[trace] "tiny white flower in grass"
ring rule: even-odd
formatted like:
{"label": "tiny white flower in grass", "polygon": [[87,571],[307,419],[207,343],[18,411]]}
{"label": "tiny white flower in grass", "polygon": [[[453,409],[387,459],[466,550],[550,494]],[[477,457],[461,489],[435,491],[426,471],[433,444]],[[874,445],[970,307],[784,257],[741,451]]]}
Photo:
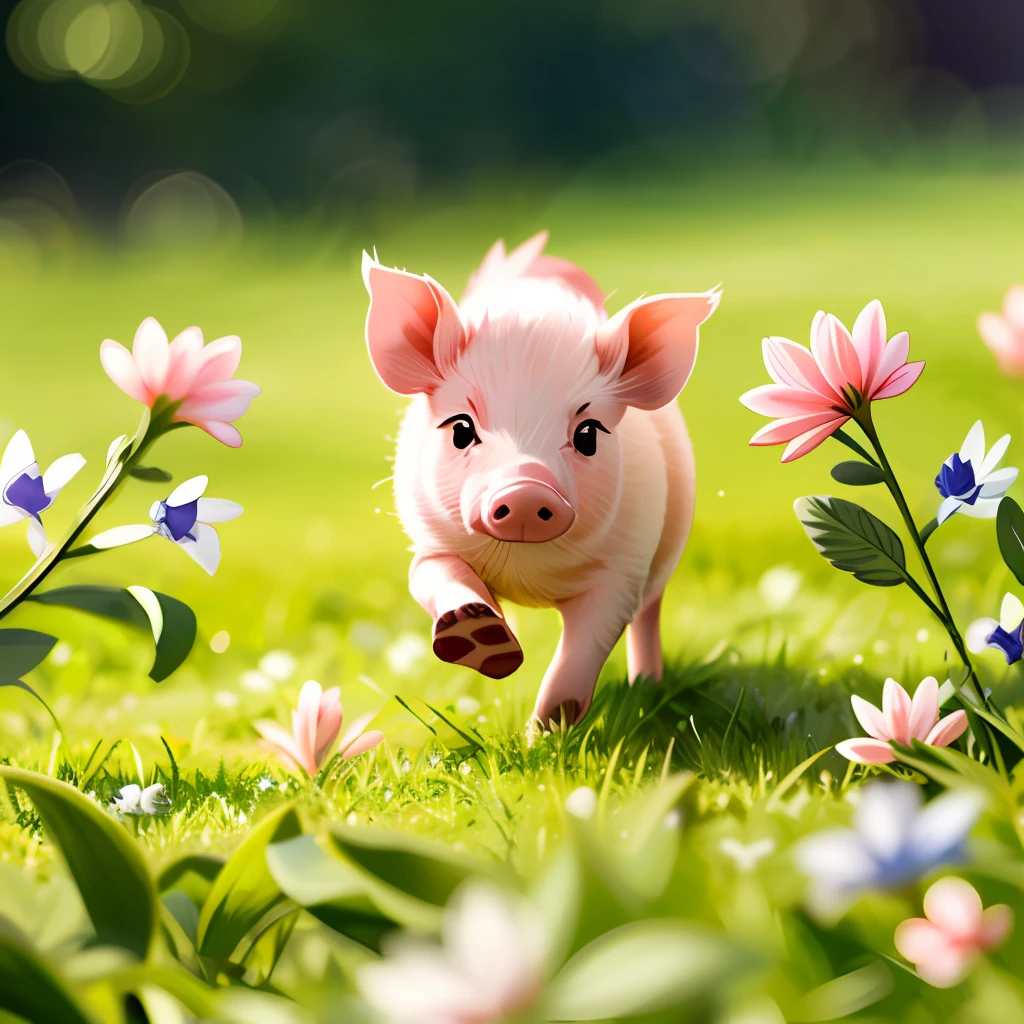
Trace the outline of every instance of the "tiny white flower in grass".
{"label": "tiny white flower in grass", "polygon": [[297,665],[297,660],[290,652],[283,650],[273,650],[266,653],[259,661],[259,668],[262,673],[274,681],[281,682],[288,680],[295,672]]}
{"label": "tiny white flower in grass", "polygon": [[584,820],[592,818],[597,811],[598,797],[594,789],[588,786],[584,786],[576,789],[568,795],[565,801],[565,810],[575,817]]}
{"label": "tiny white flower in grass", "polygon": [[51,506],[64,486],[78,473],[87,461],[79,454],[71,454],[60,457],[41,474],[30,440],[24,430],[18,430],[7,445],[0,462],[0,527],[13,524],[28,519],[27,541],[37,559],[47,550],[48,540],[40,515]]}
{"label": "tiny white flower in grass", "polygon": [[386,649],[385,654],[389,666],[394,673],[401,675],[407,674],[415,670],[426,656],[429,649],[421,635],[413,633],[407,633],[399,637]]}
{"label": "tiny white flower in grass", "polygon": [[240,698],[236,693],[229,691],[219,691],[213,696],[213,701],[215,705],[221,708],[230,709],[238,706],[240,702]]}
{"label": "tiny white flower in grass", "polygon": [[216,530],[209,524],[233,520],[242,514],[243,506],[225,499],[203,497],[209,477],[202,475],[187,480],[174,489],[166,500],[154,502],[150,510],[151,524],[132,524],[112,528],[93,537],[89,542],[94,548],[107,549],[141,541],[155,534],[163,537],[179,546],[210,575],[214,574],[220,562],[220,541]]}
{"label": "tiny white flower in grass", "polygon": [[255,670],[248,670],[242,674],[240,681],[243,688],[252,692],[262,693],[271,692],[274,688],[274,681],[262,672]]}
{"label": "tiny white flower in grass", "polygon": [[943,498],[937,513],[937,520],[940,525],[953,514],[959,512],[972,517],[991,518],[996,516],[999,503],[1017,477],[1018,471],[1016,467],[996,468],[1011,440],[1010,435],[1002,436],[986,454],[984,430],[980,419],[971,428],[960,450],[945,460],[935,481],[936,486]]}
{"label": "tiny white flower in grass", "polygon": [[468,717],[478,712],[480,708],[480,702],[468,694],[458,697],[455,703],[455,709],[461,715]]}
{"label": "tiny white flower in grass", "polygon": [[550,940],[539,913],[531,904],[487,883],[471,880],[458,890],[444,913],[440,945],[405,935],[386,941],[384,958],[358,968],[357,983],[365,1000],[390,1024],[487,1024],[514,1019],[531,1009],[540,995],[549,970]]}
{"label": "tiny white flower in grass", "polygon": [[165,793],[165,786],[159,782],[143,789],[136,784],[130,784],[122,788],[118,797],[114,797],[114,804],[121,813],[137,815],[145,814],[152,815],[162,813],[169,809],[170,802]]}
{"label": "tiny white flower in grass", "polygon": [[273,779],[266,777],[262,777],[258,782],[258,787],[262,793],[275,786]]}
{"label": "tiny white flower in grass", "polygon": [[800,573],[785,565],[780,565],[767,570],[758,581],[758,591],[765,604],[772,610],[779,611],[789,605],[798,592],[802,583],[802,577]]}
{"label": "tiny white flower in grass", "polygon": [[747,844],[733,837],[724,837],[719,844],[719,850],[731,859],[741,872],[748,873],[754,870],[760,861],[774,852],[776,845],[774,840],[768,836]]}

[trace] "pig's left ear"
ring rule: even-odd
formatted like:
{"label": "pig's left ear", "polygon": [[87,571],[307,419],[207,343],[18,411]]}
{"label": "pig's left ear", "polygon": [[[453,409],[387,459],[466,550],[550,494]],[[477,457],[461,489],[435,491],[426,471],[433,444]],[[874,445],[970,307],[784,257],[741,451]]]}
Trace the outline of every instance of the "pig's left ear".
{"label": "pig's left ear", "polygon": [[370,358],[380,379],[391,390],[404,395],[433,392],[453,366],[466,344],[466,333],[456,303],[442,286],[428,277],[412,274],[383,266],[364,252],[362,266],[363,279],[370,296],[365,332]]}
{"label": "pig's left ear", "polygon": [[612,385],[612,397],[626,404],[648,410],[662,407],[675,399],[685,386],[694,365],[698,348],[698,328],[717,308],[721,295],[718,289],[702,294],[665,294],[640,299],[624,308],[599,329],[596,341],[601,370],[616,379]]}

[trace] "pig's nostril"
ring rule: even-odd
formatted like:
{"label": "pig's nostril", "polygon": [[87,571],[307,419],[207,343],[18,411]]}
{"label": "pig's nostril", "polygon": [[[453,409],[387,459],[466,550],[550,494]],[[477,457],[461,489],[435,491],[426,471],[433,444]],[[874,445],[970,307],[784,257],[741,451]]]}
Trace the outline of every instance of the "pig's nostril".
{"label": "pig's nostril", "polygon": [[510,514],[510,510],[508,506],[502,503],[494,512],[493,517],[496,520],[500,520],[506,517]]}
{"label": "pig's nostril", "polygon": [[545,521],[550,520],[553,516],[553,512],[546,507],[541,507],[538,512],[538,517]]}

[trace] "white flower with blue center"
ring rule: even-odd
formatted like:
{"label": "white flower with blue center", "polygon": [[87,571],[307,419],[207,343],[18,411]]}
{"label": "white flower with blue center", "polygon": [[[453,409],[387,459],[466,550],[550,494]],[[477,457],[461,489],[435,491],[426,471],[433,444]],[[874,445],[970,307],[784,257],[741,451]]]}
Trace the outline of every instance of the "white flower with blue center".
{"label": "white flower with blue center", "polygon": [[980,419],[971,428],[960,450],[945,460],[934,482],[943,498],[937,514],[939,525],[956,512],[979,518],[992,518],[996,516],[999,502],[1018,477],[1018,469],[1014,467],[996,469],[1010,442],[1010,435],[1003,435],[986,454],[984,429]]}
{"label": "white flower with blue center", "polygon": [[25,431],[19,429],[8,444],[0,461],[0,528],[28,518],[28,543],[37,559],[46,551],[48,540],[40,515],[51,506],[61,490],[85,464],[86,460],[79,454],[70,454],[60,457],[41,474],[31,443]]}
{"label": "white flower with blue center", "polygon": [[145,814],[152,815],[163,813],[169,809],[171,801],[166,794],[164,784],[156,783],[144,789],[136,784],[130,784],[121,788],[119,795],[112,800],[118,811],[123,814],[141,815]]}
{"label": "white flower with blue center", "polygon": [[976,619],[967,628],[965,638],[969,650],[973,653],[980,654],[987,648],[993,648],[1003,653],[1009,665],[1021,660],[1024,655],[1024,603],[1012,593],[1006,593],[1003,599],[998,620],[988,617]]}
{"label": "white flower with blue center", "polygon": [[235,519],[243,513],[242,506],[226,499],[203,497],[209,477],[201,475],[182,482],[164,501],[154,502],[150,510],[151,524],[133,524],[112,528],[92,538],[89,542],[95,548],[106,549],[136,542],[157,534],[178,545],[212,577],[220,562],[220,543],[218,534],[211,524]]}

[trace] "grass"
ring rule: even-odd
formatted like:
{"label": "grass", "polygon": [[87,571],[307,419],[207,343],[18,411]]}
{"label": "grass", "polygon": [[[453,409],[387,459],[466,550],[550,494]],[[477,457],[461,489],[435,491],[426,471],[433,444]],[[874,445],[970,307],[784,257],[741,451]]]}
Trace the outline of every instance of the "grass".
{"label": "grass", "polygon": [[[1019,175],[854,174],[741,177],[605,191],[585,180],[554,195],[477,196],[425,212],[395,211],[371,233],[258,232],[228,257],[134,255],[89,247],[11,265],[3,281],[4,432],[27,428],[41,462],[80,449],[90,463],[49,515],[54,534],[90,492],[110,439],[134,428],[138,410],[105,379],[95,357],[104,336],[128,342],[142,317],[153,314],[173,333],[194,321],[211,337],[238,332],[245,344],[241,374],[265,388],[242,424],[244,448],[231,452],[194,429],[163,439],[152,460],[181,478],[207,472],[211,494],[241,501],[246,515],[222,528],[223,564],[212,580],[164,541],[68,564],[56,581],[143,584],[178,596],[197,610],[201,636],[187,664],[162,685],[146,678],[152,651],[144,636],[67,611],[24,607],[8,623],[57,633],[64,641],[30,679],[61,719],[62,736],[24,692],[0,689],[0,760],[67,780],[106,806],[125,783],[164,781],[173,800],[170,814],[126,822],[155,874],[189,853],[226,857],[269,814],[295,799],[305,830],[323,835],[334,823],[367,824],[444,841],[537,879],[553,848],[574,843],[606,908],[584,903],[575,944],[629,919],[668,915],[711,925],[758,948],[764,970],[720,1002],[704,997],[685,1020],[774,1020],[767,999],[788,1018],[937,1021],[1006,1019],[1024,1005],[1016,970],[1024,945],[1020,935],[955,991],[931,990],[891,960],[894,923],[920,911],[920,890],[867,899],[832,929],[807,916],[788,851],[798,837],[849,817],[862,773],[831,751],[789,778],[811,755],[858,731],[847,699],[853,691],[875,701],[888,674],[911,686],[930,673],[944,680],[953,656],[938,626],[903,588],[868,589],[820,562],[794,519],[791,502],[802,494],[842,492],[827,470],[845,455],[832,443],[790,467],[745,443],[760,423],[735,398],[766,379],[758,347],[765,333],[804,341],[814,310],[827,307],[849,323],[869,298],[883,299],[891,331],[909,329],[912,357],[928,360],[926,375],[905,397],[878,406],[878,426],[920,522],[935,514],[934,472],[980,414],[990,438],[1021,431],[1021,383],[1000,378],[973,325],[1024,272],[1024,257],[1010,227],[1024,211]],[[666,598],[663,634],[671,663],[664,685],[626,687],[622,651],[612,656],[584,726],[528,744],[522,729],[558,635],[554,612],[510,609],[527,661],[512,678],[492,682],[429,657],[427,619],[406,593],[407,545],[391,512],[387,462],[400,404],[373,377],[360,339],[366,302],[358,271],[359,248],[376,246],[383,261],[426,271],[456,291],[496,234],[514,242],[546,226],[553,251],[582,263],[624,303],[639,293],[725,285],[724,303],[704,332],[696,371],[681,400],[698,454],[698,499],[693,538]],[[302,680],[342,686],[347,718],[375,709],[387,746],[349,763],[332,762],[315,785],[292,778],[257,748],[254,718],[286,718]],[[953,519],[929,544],[959,623],[993,613],[1013,581],[999,560],[991,523]],[[349,999],[352,955],[303,917],[273,978],[314,1019],[331,1021],[331,998]],[[66,877],[32,802],[12,789],[0,802],[0,862],[25,870],[39,888]],[[1012,801],[980,826],[970,876],[988,901],[1010,902],[1024,915],[1019,848],[1012,829]],[[676,847],[633,850],[625,822],[682,772],[694,780],[674,797],[686,821]],[[141,521],[161,486],[132,482],[96,526]],[[593,826],[613,861],[603,862],[564,802],[581,785],[597,790],[600,810]],[[1020,671],[983,656],[983,679],[1004,707],[1024,704]],[[19,526],[0,532],[0,584],[13,584],[30,562]],[[775,843],[763,865],[744,874],[719,847],[723,837]],[[832,992],[819,986],[878,962],[888,978],[869,1000],[866,974]],[[259,665],[270,651],[288,651],[295,665],[275,678]],[[882,496],[867,488],[850,496],[897,525]],[[4,870],[0,890],[11,894],[21,883]]]}

